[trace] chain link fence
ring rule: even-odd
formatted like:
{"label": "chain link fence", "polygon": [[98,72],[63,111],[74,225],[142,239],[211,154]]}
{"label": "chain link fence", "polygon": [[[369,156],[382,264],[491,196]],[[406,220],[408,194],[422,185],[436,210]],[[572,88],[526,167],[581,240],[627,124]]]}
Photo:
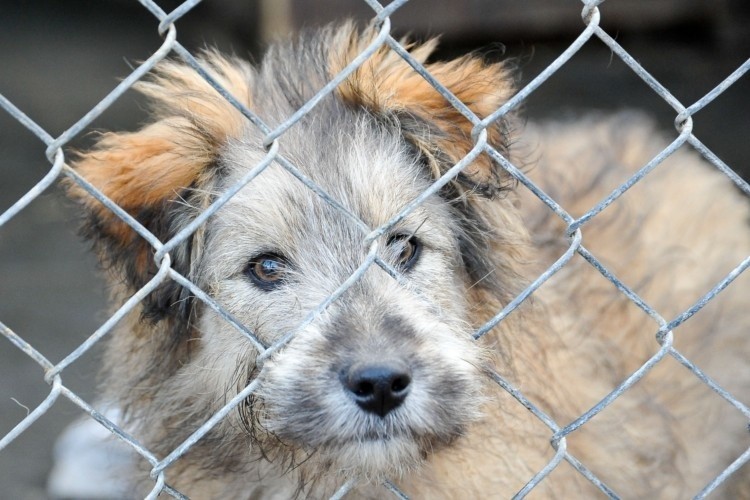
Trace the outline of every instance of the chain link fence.
{"label": "chain link fence", "polygon": [[[0,451],[8,446],[63,397],[73,403],[149,462],[154,485],[147,499],[166,493],[176,498],[187,498],[168,485],[169,467],[231,411],[257,390],[257,378],[168,455],[161,459],[72,390],[64,382],[65,371],[111,332],[112,328],[165,280],[174,280],[239,330],[259,353],[258,364],[282,348],[358,280],[373,264],[396,274],[377,254],[377,238],[454,178],[480,154],[487,154],[535,196],[566,224],[570,243],[566,252],[520,294],[473,335],[478,340],[505,319],[575,256],[580,255],[655,322],[659,347],[655,354],[594,406],[567,425],[555,421],[501,375],[494,373],[492,379],[549,428],[554,457],[525,484],[515,497],[525,497],[565,460],[611,499],[619,496],[567,450],[566,437],[600,413],[666,358],[673,357],[750,421],[750,408],[711,379],[673,346],[672,331],[707,305],[750,265],[750,257],[746,258],[691,307],[672,319],[666,318],[622,282],[582,245],[581,228],[624,194],[682,145],[689,144],[717,169],[724,173],[745,194],[750,196],[750,186],[693,134],[693,116],[713,101],[750,69],[750,59],[741,65],[712,90],[692,104],[684,105],[647,71],[601,27],[600,0],[585,0],[582,4],[582,29],[580,35],[563,53],[491,115],[481,119],[432,77],[391,34],[390,16],[408,0],[395,0],[384,6],[374,0],[364,0],[373,9],[373,21],[378,33],[371,43],[311,99],[278,126],[273,129],[219,85],[178,40],[178,20],[196,6],[200,0],[189,0],[167,13],[152,0],[138,0],[155,17],[154,26],[163,38],[162,45],[87,113],[56,138],[36,123],[12,102],[0,94],[0,106],[39,139],[51,167],[42,180],[0,215],[0,228],[65,176],[78,184],[129,225],[152,246],[160,271],[141,289],[131,297],[86,340],[57,363],[46,358],[43,345],[31,345],[22,334],[0,323],[0,335],[44,369],[44,381],[51,387],[47,397],[0,440]],[[209,208],[169,241],[160,241],[127,212],[112,202],[68,166],[64,149],[72,139],[88,130],[92,122],[160,61],[169,56],[182,58],[265,135],[266,157],[237,184],[217,198]],[[226,203],[239,190],[274,162],[286,169],[326,201],[362,226],[370,251],[358,269],[337,290],[309,314],[300,326],[272,345],[266,345],[230,315],[200,288],[170,267],[170,252]],[[391,48],[473,124],[474,149],[390,221],[375,229],[366,225],[306,177],[289,160],[280,154],[278,145],[284,134],[384,44]],[[678,136],[671,144],[581,217],[573,217],[488,142],[486,128],[517,108],[592,39],[599,39],[663,100],[674,110]],[[749,448],[695,495],[703,499],[750,460]],[[396,485],[388,481],[382,486],[398,498],[406,498]],[[333,498],[343,498],[357,483],[344,483]]]}

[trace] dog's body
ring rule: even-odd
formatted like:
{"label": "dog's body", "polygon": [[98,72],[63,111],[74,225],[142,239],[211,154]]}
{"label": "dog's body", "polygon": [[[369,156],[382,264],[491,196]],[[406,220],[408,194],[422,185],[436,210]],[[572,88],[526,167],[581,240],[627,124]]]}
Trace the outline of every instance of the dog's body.
{"label": "dog's body", "polygon": [[[281,498],[299,494],[325,498],[351,479],[357,484],[351,495],[381,498],[386,478],[414,498],[505,498],[516,492],[555,455],[549,444],[553,432],[492,381],[487,373],[497,371],[561,426],[576,420],[658,351],[657,324],[578,255],[526,302],[477,342],[471,336],[571,245],[558,218],[523,188],[513,190],[509,175],[483,154],[456,178],[375,239],[376,250],[365,240],[368,230],[338,210],[274,162],[170,254],[173,268],[194,282],[268,345],[297,329],[311,311],[342,285],[373,250],[403,277],[400,282],[376,264],[260,367],[249,339],[184,289],[169,279],[145,300],[112,337],[106,357],[108,395],[127,410],[129,430],[160,456],[166,455],[249,383],[257,381],[256,391],[166,471],[167,482],[194,498]],[[300,171],[372,230],[388,222],[474,147],[470,123],[396,55],[383,48],[279,139],[279,152]],[[170,61],[141,90],[155,102],[154,122],[136,133],[104,135],[95,149],[76,162],[80,173],[165,242],[263,159],[262,133],[188,67]],[[685,310],[749,254],[748,205],[721,174],[709,170],[695,153],[679,151],[616,202],[582,227],[583,246],[668,320]],[[649,375],[560,444],[615,491],[630,497],[678,498],[703,487],[747,447],[746,421],[669,355]],[[665,147],[642,116],[626,115],[527,128],[516,138],[521,152],[508,152],[509,123],[488,128],[489,142],[516,161],[535,164],[528,174],[568,212],[579,217]],[[303,36],[298,43],[274,46],[258,69],[210,53],[204,61],[213,77],[237,99],[273,126],[292,114],[371,41],[371,36],[346,25]],[[674,331],[674,346],[741,399],[750,389],[748,326],[741,283],[735,283],[710,305]],[[120,303],[154,276],[153,249],[112,214],[73,185],[69,191],[88,211],[87,231],[116,283],[115,302]],[[513,93],[511,76],[502,65],[469,58],[427,65],[428,71],[481,118],[498,108]],[[534,491],[540,498],[594,496],[595,487],[564,461]],[[413,56],[424,63],[434,44],[411,47]],[[739,472],[730,487],[749,494]]]}

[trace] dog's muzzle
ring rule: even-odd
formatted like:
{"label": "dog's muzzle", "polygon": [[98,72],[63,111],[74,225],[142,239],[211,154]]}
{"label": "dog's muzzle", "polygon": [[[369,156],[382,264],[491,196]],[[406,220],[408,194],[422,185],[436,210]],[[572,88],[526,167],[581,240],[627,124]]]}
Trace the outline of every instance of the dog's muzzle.
{"label": "dog's muzzle", "polygon": [[412,377],[410,368],[404,363],[399,361],[380,361],[382,362],[359,363],[341,371],[340,376],[341,383],[360,408],[365,411],[375,414],[383,418],[403,403],[409,392]]}

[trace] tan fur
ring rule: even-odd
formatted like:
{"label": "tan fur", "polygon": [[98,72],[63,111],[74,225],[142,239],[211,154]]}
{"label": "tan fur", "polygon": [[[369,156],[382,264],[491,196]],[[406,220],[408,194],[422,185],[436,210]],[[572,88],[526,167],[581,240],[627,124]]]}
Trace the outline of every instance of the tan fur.
{"label": "tan fur", "polygon": [[[415,134],[412,138],[429,158],[438,151],[455,164],[474,148],[473,124],[402,58],[384,44],[346,79],[337,90],[343,99],[380,113],[402,113],[416,116],[435,125],[441,133],[422,136]],[[478,57],[469,55],[447,62],[426,62],[438,43],[434,38],[421,45],[405,40],[401,41],[416,61],[424,66],[433,77],[471,110],[480,120],[498,109],[512,94],[513,84],[509,70],[502,64],[488,64]],[[342,30],[334,50],[331,54],[331,68],[334,76],[370,44],[375,34],[371,29],[362,34]],[[495,189],[502,185],[490,159],[483,154],[462,172],[477,184]],[[504,140],[502,128],[491,127],[487,129],[488,141],[502,147]],[[433,160],[432,167],[436,176],[443,174],[438,160]]]}
{"label": "tan fur", "polygon": [[[164,119],[145,127],[137,133],[104,133],[93,150],[76,163],[77,171],[113,201],[134,216],[145,207],[154,207],[166,201],[179,199],[179,191],[196,183],[215,159],[219,148],[230,138],[239,136],[244,126],[244,120],[240,111],[223,98],[198,73],[185,71],[185,67],[172,62],[164,62],[151,76],[151,80],[139,82],[135,87],[138,91],[154,100],[153,114]],[[239,60],[230,60],[213,53],[207,53],[203,61],[211,76],[245,106],[251,106],[247,85],[251,76],[247,63]],[[112,237],[128,245],[137,236],[130,228],[72,183],[69,190],[70,195],[81,200],[104,220]],[[150,258],[144,245],[141,266],[147,266]]]}
{"label": "tan fur", "polygon": [[[507,498],[514,494],[555,456],[549,442],[553,432],[485,375],[496,370],[561,427],[581,416],[658,351],[657,324],[578,255],[519,308],[477,343],[470,336],[568,248],[564,224],[523,187],[491,198],[510,179],[484,156],[460,179],[430,199],[394,227],[395,235],[415,235],[425,241],[424,253],[402,286],[376,267],[261,367],[254,365],[256,353],[246,339],[199,302],[178,310],[190,298],[166,285],[154,293],[153,303],[130,315],[111,340],[105,358],[110,397],[127,410],[129,430],[163,457],[257,376],[261,383],[257,392],[166,471],[167,482],[193,498],[325,498],[352,477],[359,484],[347,498],[380,498],[387,495],[380,482],[387,477],[413,498]],[[280,152],[372,228],[388,220],[472,148],[471,124],[391,51],[380,49],[306,119],[280,137]],[[176,249],[173,264],[269,345],[293,328],[358,266],[367,251],[361,230],[274,163],[207,222],[186,250]],[[681,149],[582,229],[584,247],[668,321],[695,302],[750,253],[747,200],[695,153]],[[75,165],[82,175],[132,214],[143,214],[143,224],[166,239],[209,204],[210,196],[234,182],[264,157],[263,136],[188,67],[168,61],[141,90],[155,103],[154,122],[135,133],[108,134]],[[624,498],[683,498],[700,490],[750,444],[742,416],[668,354],[651,373],[563,442],[569,452]],[[635,113],[526,127],[511,159],[533,166],[528,175],[576,218],[582,215],[658,153],[666,144],[648,120]],[[298,84],[309,99],[323,70],[329,79],[370,42],[374,33],[343,25],[310,37],[303,62],[269,61],[257,72],[241,62],[210,55],[205,62],[233,95],[263,116],[295,102]],[[743,276],[703,310],[674,331],[674,347],[743,401],[750,392],[747,276]],[[345,396],[330,373],[345,363],[401,357],[420,360],[411,394],[389,419],[390,439],[361,438],[328,445],[359,431],[385,432]],[[512,81],[505,67],[469,56],[445,63],[426,63],[435,42],[410,46],[411,54],[481,119],[511,96]],[[92,235],[104,260],[114,264],[115,302],[124,300],[144,282],[126,273],[147,274],[152,249],[144,243],[132,247],[132,231],[75,187],[70,191],[94,220]],[[295,266],[288,287],[265,293],[247,280],[246,261],[268,252],[283,252]],[[565,461],[531,493],[530,498],[597,498],[597,490]],[[739,499],[750,492],[747,470],[740,470],[720,495]],[[503,125],[491,129],[490,142],[505,152]],[[282,72],[303,72],[285,90]],[[380,241],[384,260],[392,259],[385,236]],[[295,52],[283,47],[272,53],[290,58]],[[308,423],[324,423],[311,432]]]}
{"label": "tan fur", "polygon": [[[78,171],[117,203],[126,208],[155,204],[175,195],[175,188],[186,187],[198,178],[201,172],[215,159],[218,147],[230,138],[239,136],[244,126],[244,120],[240,111],[222,97],[199,75],[172,61],[161,64],[150,80],[136,85],[138,91],[154,100],[156,117],[163,113],[164,120],[148,126],[137,133],[105,134],[97,145],[98,152],[89,154],[84,160],[77,163]],[[245,106],[251,106],[247,85],[251,74],[243,61],[230,61],[210,52],[202,63],[212,70],[209,74]]]}

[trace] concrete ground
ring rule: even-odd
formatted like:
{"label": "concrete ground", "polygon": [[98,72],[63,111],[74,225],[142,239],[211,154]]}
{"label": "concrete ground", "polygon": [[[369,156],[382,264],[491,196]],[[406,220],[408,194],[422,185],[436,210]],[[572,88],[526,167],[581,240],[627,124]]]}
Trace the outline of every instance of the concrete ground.
{"label": "concrete ground", "polygon": [[[0,1],[0,92],[55,137],[69,127],[109,92],[128,73],[133,62],[147,58],[160,44],[154,18],[135,2],[115,1],[41,0],[24,2]],[[58,362],[83,341],[106,319],[106,288],[97,275],[96,263],[75,233],[77,215],[54,188],[45,193],[0,230],[0,320],[54,362]],[[675,114],[598,41],[587,47],[530,98],[524,109],[533,118],[556,117],[588,110],[643,109],[654,115],[669,135]],[[727,42],[712,26],[698,24],[642,33],[631,31],[618,34],[618,40],[682,102],[688,104],[702,96],[750,56],[745,47]],[[45,499],[45,480],[50,467],[53,442],[63,427],[82,412],[61,397],[54,407],[6,449],[0,451],[0,499]],[[739,171],[750,174],[750,121],[750,78],[745,77],[695,117],[695,134],[718,155]],[[50,166],[44,155],[44,145],[8,114],[0,110],[0,212],[4,211],[46,173]],[[5,339],[0,337],[0,438],[50,393],[41,368]],[[178,24],[178,36],[190,49],[213,43],[241,54],[257,46],[256,28],[225,17],[216,5],[199,7]],[[552,35],[544,40],[504,39],[500,32],[490,40],[447,40],[448,52],[458,52],[495,42],[507,44],[506,54],[515,58],[527,83],[572,42],[573,35]],[[64,371],[63,382],[90,403],[96,400],[96,349]],[[144,115],[130,92],[94,123],[90,130],[132,128]],[[83,147],[91,141],[82,134],[71,145]],[[177,2],[162,2],[167,9]],[[408,24],[396,25],[406,32]]]}

